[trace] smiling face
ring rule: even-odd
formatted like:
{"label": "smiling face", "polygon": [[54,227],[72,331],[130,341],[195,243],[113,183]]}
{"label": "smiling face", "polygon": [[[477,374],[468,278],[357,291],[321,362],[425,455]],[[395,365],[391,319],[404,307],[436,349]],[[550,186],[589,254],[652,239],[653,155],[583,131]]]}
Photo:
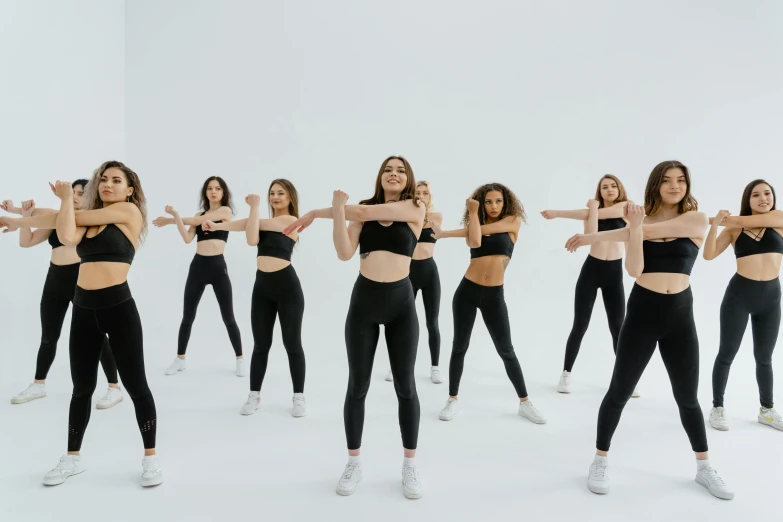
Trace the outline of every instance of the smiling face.
{"label": "smiling face", "polygon": [[503,194],[499,191],[492,190],[486,193],[483,203],[485,212],[487,217],[487,222],[491,222],[497,220],[503,210],[504,202]]}
{"label": "smiling face", "polygon": [[408,177],[404,163],[399,159],[394,158],[388,161],[385,166],[382,174],[381,183],[385,196],[387,200],[396,199],[407,185]]}
{"label": "smiling face", "polygon": [[767,183],[760,183],[752,188],[749,200],[749,205],[753,214],[764,214],[775,208],[775,197],[772,189]]}
{"label": "smiling face", "polygon": [[280,183],[275,183],[270,187],[269,194],[269,204],[273,211],[274,216],[284,215],[289,213],[290,197],[285,188]]}
{"label": "smiling face", "polygon": [[129,186],[127,178],[124,172],[118,168],[113,167],[105,170],[99,180],[98,192],[101,200],[104,204],[109,204],[127,201],[129,197],[133,194],[134,189]]}
{"label": "smiling face", "polygon": [[663,203],[667,205],[678,205],[684,198],[688,191],[688,185],[685,173],[681,168],[670,168],[665,173],[660,188],[660,195]]}

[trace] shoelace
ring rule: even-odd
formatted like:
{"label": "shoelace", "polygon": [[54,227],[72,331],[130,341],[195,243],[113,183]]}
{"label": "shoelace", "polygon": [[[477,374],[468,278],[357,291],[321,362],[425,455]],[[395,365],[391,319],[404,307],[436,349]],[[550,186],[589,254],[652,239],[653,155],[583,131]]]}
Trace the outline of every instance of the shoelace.
{"label": "shoelace", "polygon": [[19,396],[30,395],[33,393],[33,390],[36,386],[36,384],[30,384],[27,389],[25,389]]}
{"label": "shoelace", "polygon": [[716,409],[715,414],[716,417],[720,419],[724,419],[725,417],[725,410],[722,408],[718,408],[720,409]]}
{"label": "shoelace", "polygon": [[143,463],[143,472],[157,472],[158,470],[158,461],[156,460],[150,460],[144,459],[142,465]]}
{"label": "shoelace", "polygon": [[300,406],[304,407],[305,405],[305,399],[303,398],[294,398],[293,401],[294,406]]}
{"label": "shoelace", "polygon": [[724,487],[725,483],[717,473],[715,469],[711,467],[703,470],[707,476],[708,479],[711,484]]}
{"label": "shoelace", "polygon": [[540,413],[532,403],[533,402],[527,401],[525,401],[521,403],[523,406],[529,408],[532,412],[536,413]]}
{"label": "shoelace", "polygon": [[53,471],[56,471],[61,472],[65,471],[67,467],[72,467],[67,464],[72,464],[72,460],[65,457],[61,457],[59,462],[57,466],[55,467]]}
{"label": "shoelace", "polygon": [[417,468],[413,467],[405,467],[403,471],[404,478],[406,483],[414,483],[414,484],[419,482],[419,478]]}
{"label": "shoelace", "polygon": [[347,464],[343,474],[342,478],[348,480],[353,478],[358,469],[358,464]]}
{"label": "shoelace", "polygon": [[110,400],[112,393],[111,389],[110,387],[101,399],[101,401],[106,401]]}
{"label": "shoelace", "polygon": [[594,464],[593,471],[594,478],[601,480],[605,479],[607,466],[602,464]]}

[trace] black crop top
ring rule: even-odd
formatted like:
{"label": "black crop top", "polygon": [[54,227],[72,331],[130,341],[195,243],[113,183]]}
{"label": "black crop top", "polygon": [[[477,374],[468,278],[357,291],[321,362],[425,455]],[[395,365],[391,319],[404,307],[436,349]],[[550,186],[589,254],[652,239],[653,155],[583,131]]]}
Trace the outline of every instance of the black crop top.
{"label": "black crop top", "polygon": [[745,229],[742,229],[740,235],[736,241],[734,247],[736,258],[740,258],[748,256],[769,253],[779,253],[783,254],[783,237],[773,229],[767,227],[759,239],[754,239],[745,233]]}
{"label": "black crop top", "polygon": [[671,241],[651,241],[647,240],[643,241],[643,246],[644,266],[643,273],[678,273],[690,275],[694,264],[698,255],[699,248],[690,238],[678,238]]}
{"label": "black crop top", "polygon": [[477,248],[470,248],[471,259],[493,255],[503,255],[511,257],[514,249],[514,242],[512,241],[508,232],[504,232],[490,235],[486,235],[481,238],[481,246]]}
{"label": "black crop top", "polygon": [[426,228],[423,228],[418,239],[418,243],[432,243],[432,244],[436,243],[437,239],[433,237],[433,230],[430,226]]}
{"label": "black crop top", "polygon": [[[205,240],[221,240],[227,242],[229,232],[224,230],[214,231],[210,232],[204,231],[201,225],[197,225],[196,230],[197,242]],[[221,223],[224,221],[220,220],[213,223]],[[203,216],[206,212],[202,212],[201,215]]]}
{"label": "black crop top", "polygon": [[81,264],[93,262],[117,262],[131,264],[135,255],[135,249],[132,243],[122,231],[115,224],[109,224],[100,232],[96,236],[89,238],[85,235],[81,241],[76,247],[77,254],[81,259]]}
{"label": "black crop top", "polygon": [[625,228],[627,224],[623,218],[612,218],[606,219],[598,220],[598,232],[615,230]]}
{"label": "black crop top", "polygon": [[57,235],[56,230],[52,230],[51,233],[48,238],[48,242],[50,245],[52,249],[58,248],[59,247],[64,246],[60,241]]}
{"label": "black crop top", "polygon": [[414,251],[417,243],[417,239],[407,222],[393,222],[388,226],[384,226],[376,221],[368,221],[363,223],[359,238],[360,254],[363,254],[375,251],[386,251],[408,257],[412,257]]}
{"label": "black crop top", "polygon": [[280,232],[260,231],[259,236],[258,251],[257,256],[261,256],[272,257],[290,261],[295,244],[294,240]]}

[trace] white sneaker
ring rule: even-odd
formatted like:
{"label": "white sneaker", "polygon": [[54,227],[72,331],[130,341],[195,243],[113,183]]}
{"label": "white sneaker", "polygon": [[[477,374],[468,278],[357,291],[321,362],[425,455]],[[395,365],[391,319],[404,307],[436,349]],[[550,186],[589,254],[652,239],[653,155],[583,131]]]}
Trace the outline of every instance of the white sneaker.
{"label": "white sneaker", "polygon": [[167,375],[174,375],[181,371],[186,370],[186,363],[185,359],[183,359],[176,357],[172,363],[168,368],[165,373]]}
{"label": "white sneaker", "polygon": [[69,477],[83,473],[85,469],[82,464],[80,456],[66,454],[60,458],[58,465],[47,473],[43,479],[42,483],[47,486],[52,486],[62,484]]}
{"label": "white sneaker", "polygon": [[241,359],[236,359],[236,376],[240,377],[244,377],[246,374],[246,367],[245,363],[244,358],[239,358]]}
{"label": "white sneaker", "polygon": [[45,384],[32,383],[23,391],[11,398],[11,404],[22,404],[37,399],[46,397]]}
{"label": "white sneaker", "polygon": [[389,370],[385,377],[385,380],[389,382],[393,382],[393,375],[391,370]]}
{"label": "white sneaker", "polygon": [[547,421],[545,417],[535,407],[530,400],[519,402],[518,414],[534,423],[539,424],[545,424]]}
{"label": "white sneaker", "polygon": [[450,397],[447,402],[443,409],[439,412],[439,419],[443,421],[449,421],[453,419],[456,415],[460,413],[460,406],[458,400]]}
{"label": "white sneaker", "polygon": [[[709,422],[712,427],[717,430],[724,431],[728,431],[730,427],[725,415],[725,409],[722,407],[713,407],[710,413]],[[759,414],[759,422],[761,422],[761,417]]]}
{"label": "white sneaker", "polygon": [[306,407],[305,398],[302,393],[295,393],[293,397],[293,403],[292,416],[297,418],[306,416]]}
{"label": "white sneaker", "polygon": [[638,389],[634,388],[634,389],[631,395],[632,398],[640,398],[641,396],[641,395]]}
{"label": "white sneaker", "polygon": [[434,384],[438,384],[443,383],[443,378],[440,369],[436,366],[432,366],[431,369],[431,379]]}
{"label": "white sneaker", "polygon": [[96,404],[96,409],[106,409],[110,408],[114,406],[123,400],[123,395],[120,389],[108,387],[105,394]]}
{"label": "white sneaker", "polygon": [[571,376],[570,372],[564,370],[561,375],[559,382],[557,386],[557,391],[560,393],[569,394],[570,392]]}
{"label": "white sneaker", "polygon": [[734,498],[734,493],[725,483],[720,477],[715,469],[711,467],[707,467],[697,471],[695,479],[696,482],[704,487],[714,496],[721,499],[730,500]]}
{"label": "white sneaker", "polygon": [[404,466],[402,472],[402,480],[404,496],[409,499],[420,499],[423,495],[423,485],[420,479],[417,468],[414,466]]}
{"label": "white sneaker", "polygon": [[349,462],[345,468],[342,476],[337,485],[336,490],[337,494],[344,496],[347,496],[353,494],[362,478],[362,468],[360,463],[353,463]]}
{"label": "white sneaker", "polygon": [[589,474],[587,484],[590,491],[597,494],[609,494],[608,459],[605,457],[596,456],[589,469]]}
{"label": "white sneaker", "polygon": [[783,419],[779,413],[773,408],[767,409],[761,407],[758,417],[758,422],[769,426],[779,430],[783,431]]}
{"label": "white sneaker", "polygon": [[241,415],[252,415],[256,410],[260,408],[260,393],[253,391],[249,393],[246,403],[241,407],[240,412]]}
{"label": "white sneaker", "polygon": [[142,466],[142,472],[141,485],[144,487],[158,486],[163,482],[162,469],[157,455],[152,455],[143,457]]}

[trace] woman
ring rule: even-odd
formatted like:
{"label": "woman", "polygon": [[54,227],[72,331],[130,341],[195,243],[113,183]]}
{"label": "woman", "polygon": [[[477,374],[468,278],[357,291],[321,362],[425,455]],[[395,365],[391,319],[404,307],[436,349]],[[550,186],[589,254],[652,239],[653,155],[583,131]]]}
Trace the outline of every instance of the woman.
{"label": "woman", "polygon": [[625,269],[636,281],[628,301],[627,314],[619,335],[614,369],[611,383],[601,405],[598,418],[597,451],[589,471],[588,490],[598,494],[609,493],[607,468],[610,443],[625,405],[654,352],[657,343],[670,379],[682,422],[697,460],[697,482],[718,498],[731,499],[734,494],[710,465],[703,415],[698,402],[699,347],[693,312],[693,300],[689,276],[706,233],[707,217],[698,211],[697,202],[691,194],[691,184],[688,168],[678,161],[664,161],[652,170],[647,183],[644,208],[628,204],[626,212],[629,228],[573,236],[565,246],[571,253],[581,246],[594,244],[601,241],[626,243]]}
{"label": "woman", "polygon": [[[625,297],[623,281],[622,260],[624,253],[623,243],[615,242],[593,244],[580,272],[575,291],[574,314],[573,326],[567,341],[563,370],[557,388],[560,393],[570,393],[571,373],[589,324],[598,289],[601,291],[615,353],[617,344],[617,339],[625,314]],[[590,234],[596,232],[616,230],[627,226],[622,214],[628,201],[624,186],[616,176],[608,174],[600,178],[594,199],[587,202],[587,210],[546,210],[540,213],[545,219],[564,218],[576,219],[584,221],[584,234]],[[639,397],[638,393],[635,389],[632,397]]]}
{"label": "woman", "polygon": [[[441,227],[443,218],[442,214],[434,211],[430,186],[427,181],[419,181],[416,186],[415,195],[426,207],[426,212],[424,224],[412,257],[410,268],[410,278],[413,288],[415,298],[421,289],[423,300],[431,360],[431,367],[430,376],[433,383],[438,384],[444,382],[439,368],[440,338],[438,320],[441,296],[441,289],[438,269],[433,257],[436,240],[433,234],[433,226]],[[385,379],[390,382],[394,379],[390,369]]]}
{"label": "woman", "polygon": [[520,365],[513,348],[508,312],[504,296],[504,273],[510,261],[518,235],[520,226],[526,218],[523,206],[511,190],[502,184],[491,183],[480,186],[466,202],[466,208],[462,221],[464,228],[452,231],[435,230],[435,238],[463,237],[470,248],[471,260],[467,271],[456,291],[453,299],[454,337],[449,369],[449,397],[438,417],[444,421],[451,421],[460,411],[458,393],[464,362],[477,312],[481,310],[484,321],[497,351],[504,363],[506,372],[516,391],[519,401],[518,414],[536,424],[546,424],[546,419],[535,407],[529,399]]}
{"label": "woman", "polygon": [[228,274],[224,254],[228,235],[227,231],[208,232],[202,228],[202,224],[209,220],[217,223],[230,222],[233,212],[233,207],[230,190],[224,180],[217,176],[212,176],[204,182],[201,192],[201,202],[202,210],[192,218],[182,218],[173,207],[167,206],[165,210],[172,218],[159,217],[153,221],[154,225],[160,227],[174,223],[185,243],[189,244],[197,236],[197,250],[190,267],[185,286],[183,316],[179,331],[177,356],[166,371],[166,375],[174,375],[186,369],[185,356],[199,302],[207,285],[212,285],[236,358],[236,375],[243,378],[245,371],[240,332],[234,317],[231,281]]}
{"label": "woman", "polygon": [[[68,308],[73,301],[79,269],[79,259],[75,247],[63,245],[58,239],[54,230],[42,229],[33,231],[30,227],[20,227],[19,245],[23,248],[29,248],[47,241],[52,249],[49,268],[45,282],[40,305],[41,329],[41,342],[38,351],[34,382],[23,391],[11,398],[11,404],[22,404],[46,396],[45,381],[55,357],[57,345]],[[102,345],[100,362],[108,382],[108,389],[96,404],[96,409],[108,409],[122,401],[123,396],[118,383],[117,369],[107,338]],[[27,217],[57,212],[51,209],[36,209],[34,201],[30,200],[22,202],[22,208],[14,207],[12,201],[4,201],[1,206],[6,211]],[[78,210],[87,183],[87,179],[79,179],[72,183],[74,208]]]}
{"label": "woman", "polygon": [[254,347],[250,370],[250,392],[247,400],[240,410],[241,415],[252,415],[260,406],[260,391],[267,368],[268,357],[272,344],[275,319],[279,316],[284,346],[287,352],[294,393],[292,415],[296,417],[306,416],[304,392],[305,372],[305,358],[301,339],[304,308],[304,297],[299,279],[291,263],[291,257],[298,236],[296,232],[286,235],[282,234],[283,229],[299,217],[298,206],[298,194],[293,184],[285,179],[276,179],[270,185],[268,193],[270,219],[259,219],[260,196],[253,194],[247,196],[246,201],[250,206],[250,214],[247,219],[218,224],[208,221],[204,223],[204,229],[211,233],[218,231],[245,231],[248,244],[258,248],[256,261],[257,267],[256,278],[252,296],[251,319],[254,341]]}
{"label": "woman", "polygon": [[138,244],[142,242],[146,232],[146,201],[138,176],[120,161],[108,161],[98,168],[86,188],[81,212],[74,212],[73,191],[70,183],[58,181],[53,189],[61,201],[59,212],[38,216],[13,219],[0,217],[0,227],[10,231],[22,226],[44,229],[54,229],[63,245],[76,246],[80,265],[74,300],[69,346],[71,370],[74,388],[70,406],[67,453],[43,479],[43,485],[61,485],[67,478],[85,471],[79,452],[90,415],[90,399],[96,386],[97,368],[104,338],[108,335],[119,373],[135,407],[137,421],[145,449],[142,464],[142,486],[156,486],[163,481],[160,464],[155,453],[156,413],[154,400],[147,384],[143,356],[143,339],[141,321],[127,282],[127,276]]}
{"label": "woman", "polygon": [[349,382],[344,408],[344,420],[349,457],[349,461],[337,486],[338,495],[353,494],[362,477],[360,450],[364,419],[364,406],[371,379],[372,366],[381,325],[385,326],[385,334],[399,407],[399,420],[404,450],[402,481],[404,495],[410,499],[422,498],[423,488],[415,462],[420,415],[420,407],[415,385],[414,372],[418,339],[418,323],[412,286],[409,276],[411,259],[423,226],[426,209],[415,196],[415,178],[409,162],[400,156],[391,156],[383,162],[375,182],[375,194],[358,205],[345,205],[349,195],[339,190],[334,192],[332,207],[309,212],[287,227],[283,234],[300,233],[316,218],[333,219],[333,241],[339,260],[349,261],[359,247],[360,254],[360,273],[354,286],[345,326],[345,331],[349,368]]}
{"label": "woman", "polygon": [[[771,361],[779,331],[781,315],[781,292],[779,276],[783,254],[783,211],[776,210],[775,189],[763,179],[757,179],[748,184],[743,193],[739,218],[730,216],[728,211],[722,209],[713,220],[705,243],[704,258],[711,261],[726,250],[729,244],[733,245],[737,261],[737,270],[726,290],[720,311],[720,348],[713,367],[713,407],[710,414],[710,424],[714,429],[725,431],[730,428],[724,409],[724,395],[731,365],[740,347],[749,316],[752,324],[756,373],[760,397],[760,409],[757,419],[761,423],[783,431],[783,419],[773,406],[773,374]],[[716,229],[720,226],[726,227],[719,236]]]}

